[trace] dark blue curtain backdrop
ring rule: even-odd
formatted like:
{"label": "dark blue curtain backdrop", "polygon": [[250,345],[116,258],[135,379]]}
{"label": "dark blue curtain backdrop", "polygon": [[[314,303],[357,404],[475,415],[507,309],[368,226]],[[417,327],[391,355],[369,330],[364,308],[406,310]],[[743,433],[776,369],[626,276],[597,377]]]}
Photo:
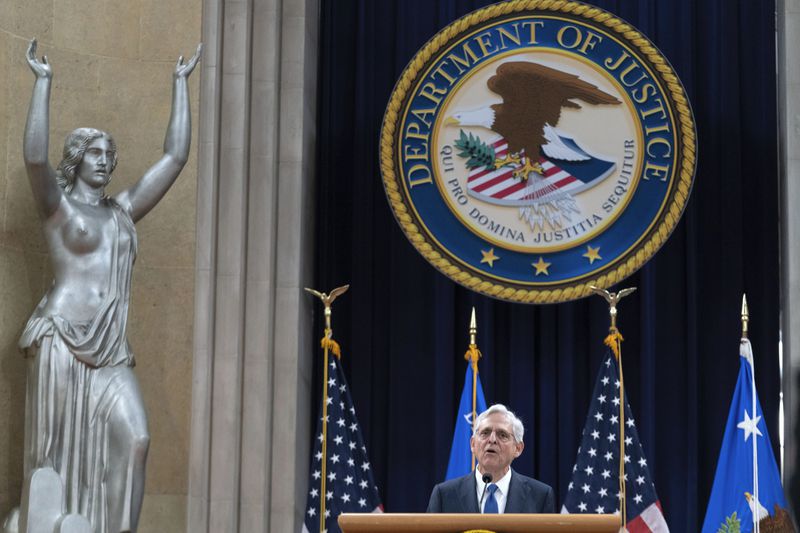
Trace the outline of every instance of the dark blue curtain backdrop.
{"label": "dark blue curtain backdrop", "polygon": [[[380,125],[393,85],[414,53],[443,26],[488,2],[457,0],[330,0],[322,3],[319,84],[319,114],[316,218],[317,246],[315,286],[327,290],[348,282],[352,289],[334,305],[334,335],[343,347],[343,362],[387,512],[424,512],[432,486],[444,478],[464,370],[470,307],[475,305],[479,322],[480,370],[488,403],[502,402],[520,415],[527,428],[525,450],[513,467],[555,487],[559,508],[566,492],[608,326],[607,306],[599,297],[560,305],[536,306],[511,304],[474,294],[451,281],[427,263],[408,242],[393,217],[383,191],[378,159]],[[751,336],[755,352],[757,384],[773,442],[777,446],[779,289],[778,210],[774,2],[718,0],[598,1],[594,3],[631,22],[654,41],[682,79],[693,105],[699,136],[699,165],[693,193],[681,222],[667,243],[644,268],[617,287],[636,286],[639,290],[620,304],[624,368],[629,399],[667,520],[674,531],[696,531],[702,523],[739,363],[740,301],[745,290],[752,311]],[[321,393],[320,360],[315,371],[314,421]],[[316,331],[320,337],[323,325],[318,311]]]}

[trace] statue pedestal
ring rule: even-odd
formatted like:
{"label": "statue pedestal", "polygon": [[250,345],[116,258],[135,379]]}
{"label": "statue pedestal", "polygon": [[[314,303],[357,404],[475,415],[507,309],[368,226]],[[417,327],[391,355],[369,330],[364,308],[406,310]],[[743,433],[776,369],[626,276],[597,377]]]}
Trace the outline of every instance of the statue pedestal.
{"label": "statue pedestal", "polygon": [[3,533],[92,533],[91,525],[85,517],[77,514],[64,514],[65,505],[61,477],[51,468],[39,468],[32,471],[25,481],[23,489],[21,507],[13,511],[6,520]]}

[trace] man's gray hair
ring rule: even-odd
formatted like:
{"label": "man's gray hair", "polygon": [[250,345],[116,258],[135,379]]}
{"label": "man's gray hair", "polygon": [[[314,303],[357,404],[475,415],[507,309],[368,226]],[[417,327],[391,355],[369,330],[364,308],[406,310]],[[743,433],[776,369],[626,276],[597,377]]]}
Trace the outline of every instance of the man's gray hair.
{"label": "man's gray hair", "polygon": [[511,424],[515,440],[518,442],[523,442],[524,431],[524,427],[520,419],[511,411],[502,404],[494,404],[478,415],[475,421],[473,429],[473,435],[477,437],[477,430],[481,423],[490,415],[496,413],[503,414]]}

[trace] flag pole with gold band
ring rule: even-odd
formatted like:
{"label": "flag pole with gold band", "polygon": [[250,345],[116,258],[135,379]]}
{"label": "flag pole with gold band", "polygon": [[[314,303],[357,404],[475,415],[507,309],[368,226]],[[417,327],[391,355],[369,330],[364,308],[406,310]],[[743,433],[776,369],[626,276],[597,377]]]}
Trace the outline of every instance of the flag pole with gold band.
{"label": "flag pole with gold band", "polygon": [[619,383],[619,409],[620,445],[619,468],[620,500],[620,510],[622,522],[622,530],[626,530],[627,517],[626,508],[625,461],[625,402],[621,342],[624,340],[616,325],[617,314],[617,304],[621,299],[635,291],[636,287],[626,288],[614,293],[592,286],[592,291],[605,299],[609,305],[610,324],[609,333],[604,342],[613,352],[618,363]]}
{"label": "flag pole with gold band", "polygon": [[[478,349],[476,344],[477,326],[476,321],[475,308],[472,307],[469,329],[470,343],[464,358],[471,364],[473,372],[472,381],[472,416],[471,421],[473,433],[474,433],[475,423],[477,415],[476,411],[477,391],[478,361],[482,355]],[[475,470],[475,455],[472,451],[471,460],[471,471]]]}
{"label": "flag pole with gold band", "polygon": [[341,352],[339,345],[332,337],[331,317],[332,313],[331,305],[335,299],[349,289],[349,285],[345,285],[332,290],[329,295],[306,287],[306,291],[318,297],[324,305],[325,327],[325,332],[321,342],[324,354],[322,412],[321,473],[320,500],[320,533],[325,532],[326,480],[327,429],[328,379],[329,352],[340,358]]}

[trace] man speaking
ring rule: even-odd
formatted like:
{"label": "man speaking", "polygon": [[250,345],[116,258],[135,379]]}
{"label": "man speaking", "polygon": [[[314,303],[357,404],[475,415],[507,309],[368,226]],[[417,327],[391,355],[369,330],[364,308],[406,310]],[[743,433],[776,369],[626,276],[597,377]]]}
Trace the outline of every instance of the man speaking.
{"label": "man speaking", "polygon": [[520,455],[524,447],[523,439],[524,429],[520,420],[502,404],[494,404],[477,417],[470,443],[471,449],[479,464],[473,473],[435,485],[426,512],[439,513],[555,513],[554,493],[551,487],[537,480],[521,475],[510,468],[511,462]]}

